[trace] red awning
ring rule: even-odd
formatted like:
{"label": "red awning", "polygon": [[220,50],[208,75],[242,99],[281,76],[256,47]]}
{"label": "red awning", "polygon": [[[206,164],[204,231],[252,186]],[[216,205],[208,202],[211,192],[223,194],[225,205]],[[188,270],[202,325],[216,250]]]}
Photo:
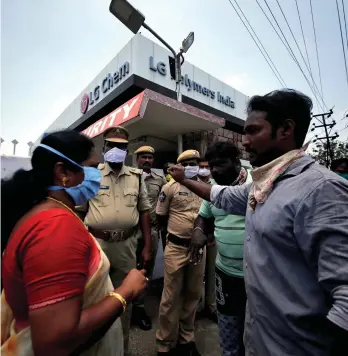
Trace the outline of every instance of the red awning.
{"label": "red awning", "polygon": [[174,138],[179,134],[202,131],[211,131],[216,129],[225,125],[224,119],[208,112],[170,98],[147,89],[142,92],[87,128],[82,133],[91,138],[99,136],[108,128],[120,125],[126,127],[130,135],[130,140],[136,139],[142,136],[155,136],[168,139]]}
{"label": "red awning", "polygon": [[103,133],[108,128],[117,126],[122,125],[127,121],[139,115],[139,112],[144,94],[144,90],[143,92],[134,97],[113,111],[109,114],[88,127],[88,128],[81,132],[91,138],[95,137]]}

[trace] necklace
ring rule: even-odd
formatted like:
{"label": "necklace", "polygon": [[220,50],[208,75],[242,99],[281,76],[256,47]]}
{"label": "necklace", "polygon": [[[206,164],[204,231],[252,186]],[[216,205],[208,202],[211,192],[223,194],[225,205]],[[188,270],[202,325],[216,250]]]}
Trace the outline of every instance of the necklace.
{"label": "necklace", "polygon": [[80,217],[69,207],[64,203],[61,201],[51,197],[47,197],[47,199],[55,202],[63,206],[79,219],[81,221]]}

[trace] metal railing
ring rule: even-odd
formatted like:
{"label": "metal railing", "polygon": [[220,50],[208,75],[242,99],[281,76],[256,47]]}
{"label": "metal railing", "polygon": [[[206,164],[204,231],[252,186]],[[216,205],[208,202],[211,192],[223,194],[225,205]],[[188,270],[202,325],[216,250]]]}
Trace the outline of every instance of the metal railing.
{"label": "metal railing", "polygon": [[[15,139],[10,142],[13,144],[13,149],[12,153],[14,157],[16,154],[16,150],[17,146],[19,143],[20,142]],[[32,141],[30,141],[26,144],[29,146],[28,152],[28,156],[31,157],[32,152],[34,144]],[[0,140],[0,150],[1,148],[3,143],[6,142],[2,137]]]}

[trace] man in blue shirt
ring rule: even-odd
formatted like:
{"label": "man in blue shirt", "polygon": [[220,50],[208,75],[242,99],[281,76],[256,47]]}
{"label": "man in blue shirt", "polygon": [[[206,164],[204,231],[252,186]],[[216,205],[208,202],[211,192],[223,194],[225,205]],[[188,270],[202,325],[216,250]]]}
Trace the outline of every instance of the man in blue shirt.
{"label": "man in blue shirt", "polygon": [[244,340],[247,356],[331,356],[347,355],[348,345],[348,184],[346,180],[317,163],[304,153],[303,143],[311,120],[312,100],[303,94],[287,88],[251,98],[247,108],[248,115],[244,129],[243,145],[250,155],[250,164],[257,168],[252,171],[253,183],[237,187],[210,185],[185,179],[182,168],[176,165],[169,170],[173,178],[204,199],[232,214],[246,215],[246,232],[244,246],[244,275],[248,300],[247,304]]}

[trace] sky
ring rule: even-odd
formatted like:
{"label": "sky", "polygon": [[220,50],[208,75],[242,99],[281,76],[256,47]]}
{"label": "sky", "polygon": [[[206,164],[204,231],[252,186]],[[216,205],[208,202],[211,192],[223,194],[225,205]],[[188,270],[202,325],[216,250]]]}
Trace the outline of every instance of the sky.
{"label": "sky", "polygon": [[[126,44],[134,34],[109,13],[109,0],[61,0],[57,1],[37,0],[2,0],[1,16],[1,138],[5,140],[0,148],[2,153],[9,154],[13,151],[12,139],[19,141],[15,155],[28,155],[28,141],[35,141],[44,131]],[[182,41],[190,31],[195,31],[195,41],[186,56],[188,61],[247,95],[262,94],[282,87],[269,67],[233,9],[228,0],[189,0],[164,1],[156,0],[130,0],[146,17],[146,23],[175,48],[179,48]],[[312,0],[318,47],[324,101],[328,109],[334,106],[334,118],[338,123],[332,132],[339,131],[341,141],[348,139],[348,119],[341,120],[348,107],[348,86],[345,71],[336,5],[335,0]],[[314,98],[312,93],[302,73],[288,53],[258,6],[256,0],[237,0],[283,78],[287,87],[299,90]],[[310,10],[309,0],[298,0],[311,67],[316,84],[320,89],[316,51]],[[279,0],[301,50],[305,54],[295,0]],[[304,71],[310,77],[275,0],[267,0]],[[315,105],[313,113],[321,113],[322,109]],[[146,30],[142,29],[142,34],[154,40]],[[344,0],[346,11],[348,16],[348,1]],[[266,11],[265,0],[259,0]],[[323,130],[319,129],[315,132],[321,134]]]}

